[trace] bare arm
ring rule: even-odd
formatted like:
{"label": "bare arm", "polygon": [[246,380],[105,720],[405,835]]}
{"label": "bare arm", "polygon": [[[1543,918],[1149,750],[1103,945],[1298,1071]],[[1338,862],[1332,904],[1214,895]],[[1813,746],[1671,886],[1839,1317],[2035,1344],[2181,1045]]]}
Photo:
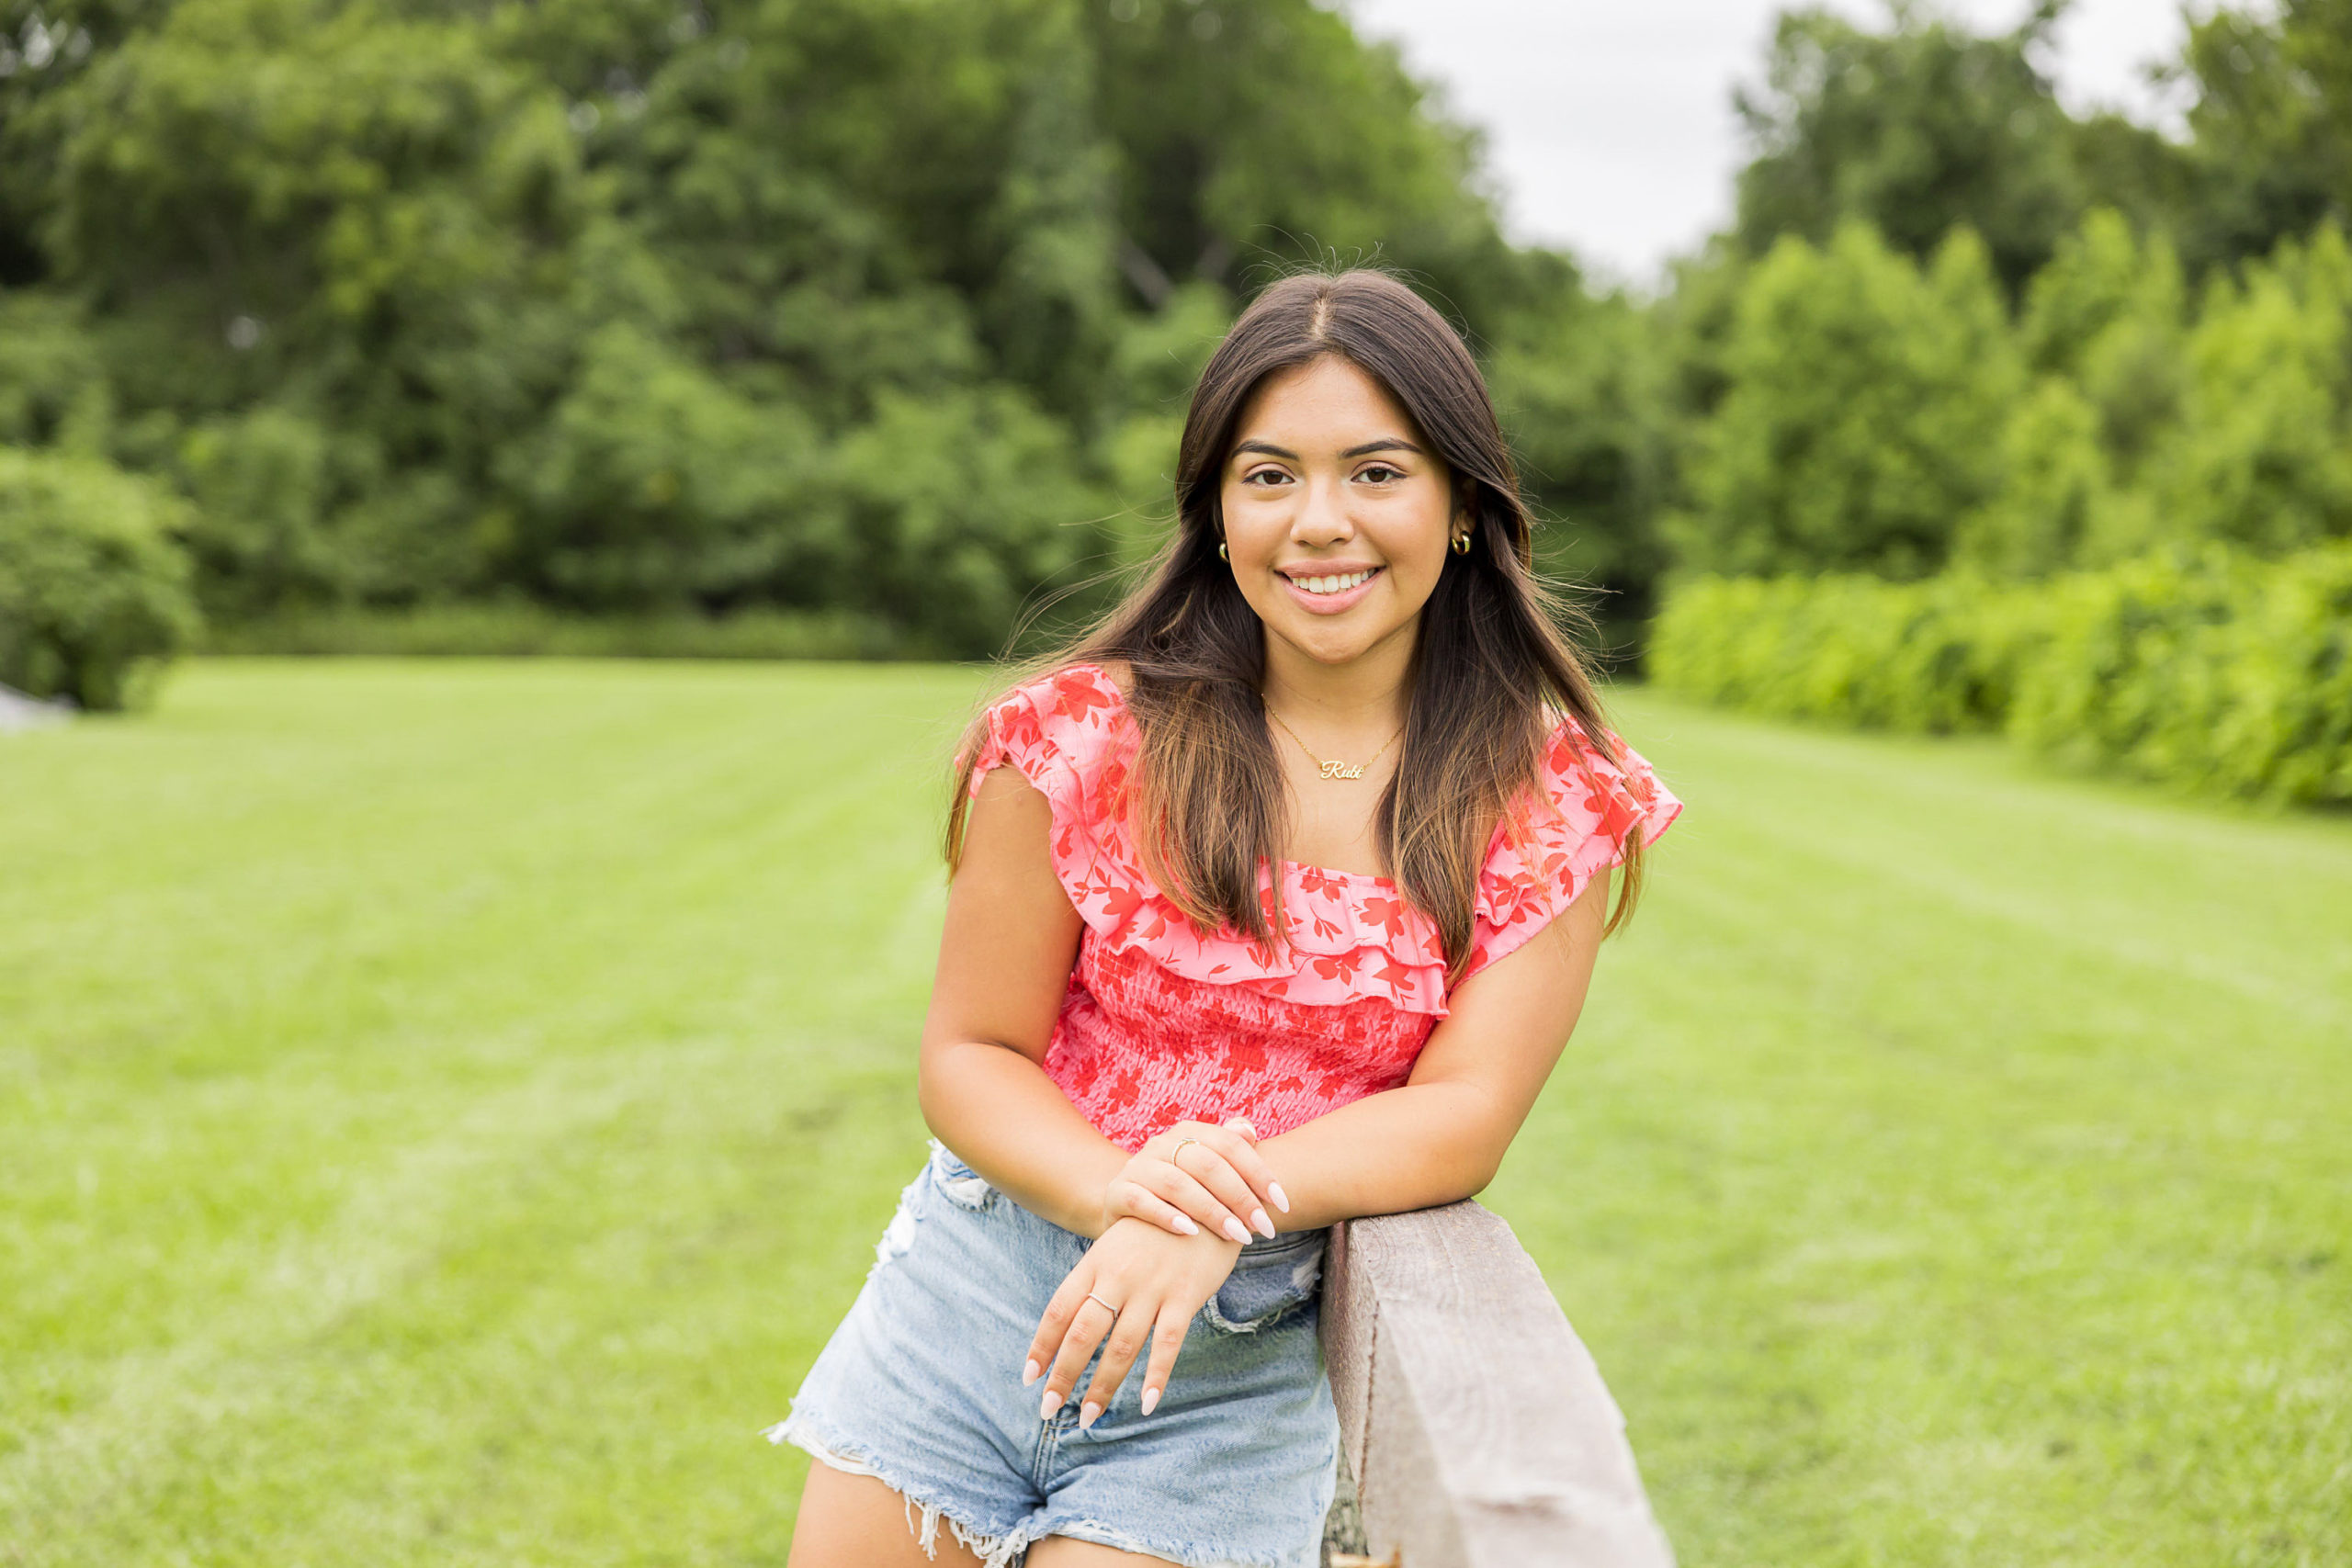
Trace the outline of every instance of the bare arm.
{"label": "bare arm", "polygon": [[1317,1227],[1357,1216],[1438,1205],[1474,1195],[1490,1181],[1577,1022],[1596,956],[1612,877],[1604,867],[1567,907],[1519,947],[1464,981],[1448,998],[1449,1013],[1431,1032],[1406,1085],[1351,1102],[1260,1145],[1260,1152],[1294,1200],[1284,1223],[1294,1230]]}
{"label": "bare arm", "polygon": [[967,815],[963,857],[951,884],[937,970],[921,1043],[918,1096],[926,1123],[944,1145],[1024,1208],[1080,1235],[1099,1235],[1102,1189],[1127,1162],[1128,1155],[1089,1124],[1041,1066],[1074,963],[1082,921],[1054,871],[1046,847],[1051,826],[1048,800],[1012,766],[987,772]]}
{"label": "bare arm", "polygon": [[1042,1060],[1068,985],[1082,922],[1054,873],[1047,850],[1050,815],[1047,800],[1014,769],[999,767],[986,774],[967,818],[965,852],[952,884],[939,964],[922,1043],[919,1095],[926,1121],[940,1141],[1023,1208],[1094,1241],[1049,1302],[1022,1380],[1046,1378],[1040,1417],[1056,1414],[1098,1342],[1109,1346],[1080,1415],[1080,1426],[1091,1426],[1147,1343],[1151,1352],[1142,1409],[1149,1414],[1166,1385],[1194,1314],[1228,1274],[1242,1242],[1206,1232],[1173,1235],[1138,1217],[1105,1218],[1107,1189],[1130,1161],[1126,1153],[1093,1129],[1042,1070]]}

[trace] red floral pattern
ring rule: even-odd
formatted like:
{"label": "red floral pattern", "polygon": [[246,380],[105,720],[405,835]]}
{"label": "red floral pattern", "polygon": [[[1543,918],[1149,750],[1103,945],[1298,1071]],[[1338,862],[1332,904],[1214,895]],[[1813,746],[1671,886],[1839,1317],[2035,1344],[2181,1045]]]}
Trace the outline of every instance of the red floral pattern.
{"label": "red floral pattern", "polygon": [[[1044,1067],[1095,1127],[1130,1151],[1174,1120],[1247,1115],[1270,1136],[1358,1098],[1402,1084],[1435,1022],[1447,1014],[1444,954],[1434,925],[1389,878],[1284,862],[1279,905],[1270,867],[1260,865],[1259,895],[1286,939],[1271,949],[1227,926],[1204,932],[1144,874],[1125,811],[1125,787],[1141,740],[1116,684],[1099,665],[1075,664],[1017,688],[990,708],[971,791],[989,767],[1010,761],[1049,799],[1054,867],[1086,926]],[[1611,764],[1591,750],[1575,718],[1564,717],[1546,744],[1544,806],[1521,802],[1519,840],[1500,825],[1490,842],[1476,895],[1473,951],[1464,979],[1516,948],[1568,904],[1600,868],[1621,862],[1632,833],[1654,841],[1682,808],[1642,759],[1611,734],[1621,761]]]}

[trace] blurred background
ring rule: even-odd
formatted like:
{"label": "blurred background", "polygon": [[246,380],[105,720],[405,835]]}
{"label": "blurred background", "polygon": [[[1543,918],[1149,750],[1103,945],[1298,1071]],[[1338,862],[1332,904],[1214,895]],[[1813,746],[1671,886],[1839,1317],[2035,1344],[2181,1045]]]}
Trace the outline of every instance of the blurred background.
{"label": "blurred background", "polygon": [[1562,1067],[1487,1201],[1517,1225],[1620,1396],[1661,1518],[1691,1563],[2334,1563],[2352,1560],[2352,2],[1566,5],[1470,0],[0,0],[0,1562],[782,1562],[803,1461],[757,1442],[852,1295],[921,1145],[912,1051],[936,947],[944,761],[997,657],[1099,611],[1168,535],[1174,447],[1192,377],[1251,288],[1301,263],[1398,268],[1457,322],[1482,360],[1540,512],[1544,570],[1588,591],[1619,727],[1689,803]]}

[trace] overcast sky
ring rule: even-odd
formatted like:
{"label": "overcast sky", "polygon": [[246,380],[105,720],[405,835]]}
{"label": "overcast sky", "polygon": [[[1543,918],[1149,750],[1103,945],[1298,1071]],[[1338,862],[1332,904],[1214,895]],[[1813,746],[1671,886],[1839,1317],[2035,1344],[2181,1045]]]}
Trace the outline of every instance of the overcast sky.
{"label": "overcast sky", "polygon": [[[1663,263],[1727,220],[1743,150],[1730,99],[1735,83],[1759,77],[1765,45],[1783,0],[1343,0],[1363,33],[1399,39],[1417,75],[1440,86],[1452,114],[1487,131],[1489,170],[1504,194],[1508,226],[1518,240],[1566,244],[1600,273],[1646,284]],[[2161,124],[2171,111],[2141,79],[2144,64],[2175,54],[2185,30],[2177,0],[2079,0],[2057,32],[2056,74],[2063,101],[2078,109],[2092,104],[2120,105],[2143,119]],[[2026,0],[1948,0],[1948,8],[1983,31],[2011,27],[2030,9]],[[1834,0],[1835,8],[1882,24],[1885,11],[1871,0]]]}

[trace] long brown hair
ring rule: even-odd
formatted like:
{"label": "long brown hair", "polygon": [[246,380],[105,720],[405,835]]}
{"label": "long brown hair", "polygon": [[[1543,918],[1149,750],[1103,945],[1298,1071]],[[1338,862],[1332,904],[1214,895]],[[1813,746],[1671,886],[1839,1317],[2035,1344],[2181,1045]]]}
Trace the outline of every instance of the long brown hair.
{"label": "long brown hair", "polygon": [[[1592,748],[1616,761],[1592,681],[1562,624],[1589,635],[1590,615],[1534,575],[1531,517],[1490,397],[1465,344],[1445,320],[1406,284],[1376,269],[1290,275],[1268,287],[1246,309],[1205,365],[1193,392],[1179,453],[1176,531],[1124,601],[1057,649],[1008,668],[1001,693],[1068,664],[1124,660],[1133,672],[1126,704],[1142,739],[1125,804],[1147,874],[1198,927],[1228,927],[1272,948],[1272,915],[1282,910],[1280,838],[1288,816],[1283,773],[1262,713],[1263,628],[1219,555],[1222,474],[1243,408],[1266,376],[1335,353],[1374,378],[1402,405],[1447,465],[1474,531],[1467,555],[1451,552],[1420,619],[1401,755],[1376,810],[1376,848],[1385,871],[1441,932],[1452,986],[1469,960],[1478,873],[1498,822],[1519,842],[1529,827],[1518,806],[1544,800],[1539,761],[1560,709],[1575,716]],[[950,875],[960,861],[971,771],[986,734],[977,715],[963,735],[944,844]],[[1604,936],[1632,914],[1643,875],[1639,831],[1628,842],[1621,891]],[[1271,908],[1259,901],[1260,863],[1272,864],[1277,886]]]}

